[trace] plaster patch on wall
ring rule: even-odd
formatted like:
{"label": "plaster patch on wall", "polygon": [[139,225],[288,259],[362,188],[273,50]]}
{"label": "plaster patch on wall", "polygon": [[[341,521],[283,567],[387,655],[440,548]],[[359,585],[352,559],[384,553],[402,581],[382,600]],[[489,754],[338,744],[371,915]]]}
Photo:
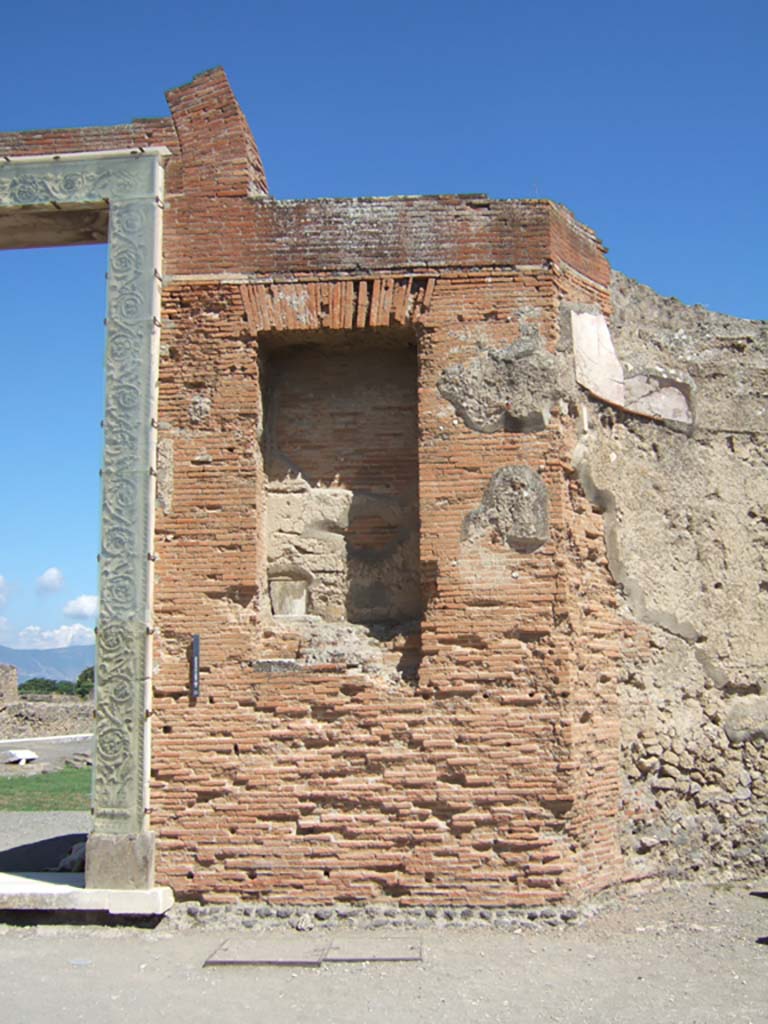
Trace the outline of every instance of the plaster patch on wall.
{"label": "plaster patch on wall", "polygon": [[205,394],[196,394],[190,402],[189,411],[189,418],[191,423],[198,424],[209,417],[211,409],[211,400],[209,396]]}
{"label": "plaster patch on wall", "polygon": [[697,642],[702,638],[696,627],[690,622],[679,619],[675,612],[650,606],[641,583],[630,574],[621,556],[620,540],[617,525],[617,508],[614,494],[607,488],[598,486],[594,479],[586,445],[582,442],[576,447],[573,457],[573,464],[584,492],[592,504],[604,513],[605,540],[609,569],[617,585],[621,587],[628,606],[638,621],[659,627],[672,635],[691,642]]}
{"label": "plaster patch on wall", "polygon": [[499,349],[486,349],[468,363],[447,368],[438,380],[438,389],[443,398],[452,404],[457,414],[470,429],[483,433],[493,433],[505,430],[516,432],[534,432],[546,429],[551,408],[563,392],[558,385],[555,357],[544,350],[537,334]]}
{"label": "plaster patch on wall", "polygon": [[525,466],[508,466],[498,470],[494,473],[485,491],[480,506],[465,517],[461,539],[472,540],[485,534],[500,540],[513,550],[523,553],[534,551],[549,540],[549,501],[547,489],[542,479],[536,472]]}

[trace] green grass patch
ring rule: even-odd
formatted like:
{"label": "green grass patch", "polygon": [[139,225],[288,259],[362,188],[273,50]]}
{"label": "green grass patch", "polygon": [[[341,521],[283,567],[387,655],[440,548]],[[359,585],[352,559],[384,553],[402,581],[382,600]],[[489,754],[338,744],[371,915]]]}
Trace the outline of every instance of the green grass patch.
{"label": "green grass patch", "polygon": [[0,778],[0,811],[88,811],[90,807],[91,785],[91,768],[66,767],[61,770],[16,778]]}

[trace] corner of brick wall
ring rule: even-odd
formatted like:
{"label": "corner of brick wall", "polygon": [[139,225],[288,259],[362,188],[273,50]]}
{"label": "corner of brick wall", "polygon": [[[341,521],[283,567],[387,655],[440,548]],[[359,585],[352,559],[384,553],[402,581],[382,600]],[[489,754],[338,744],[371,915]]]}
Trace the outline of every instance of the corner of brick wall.
{"label": "corner of brick wall", "polygon": [[249,126],[233,93],[224,70],[218,67],[199,74],[189,83],[170,90],[166,94],[174,125],[179,139],[184,165],[184,191],[204,194],[212,198],[263,195],[268,193],[266,177],[260,155]]}

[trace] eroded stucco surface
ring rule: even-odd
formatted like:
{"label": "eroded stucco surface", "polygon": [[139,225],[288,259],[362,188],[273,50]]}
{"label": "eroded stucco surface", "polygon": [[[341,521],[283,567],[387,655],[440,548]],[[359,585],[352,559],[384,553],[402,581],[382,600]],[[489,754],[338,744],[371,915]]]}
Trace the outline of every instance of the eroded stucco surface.
{"label": "eroded stucco surface", "polygon": [[626,374],[639,366],[689,382],[697,416],[693,428],[644,419],[588,397],[575,462],[588,494],[604,507],[610,566],[623,594],[625,615],[640,621],[648,629],[646,646],[626,655],[621,690],[623,793],[622,837],[629,873],[758,870],[766,861],[765,821],[768,808],[768,672],[768,636],[764,627],[768,605],[768,459],[765,444],[768,385],[768,324],[728,317],[662,297],[617,273],[613,273],[611,337]]}

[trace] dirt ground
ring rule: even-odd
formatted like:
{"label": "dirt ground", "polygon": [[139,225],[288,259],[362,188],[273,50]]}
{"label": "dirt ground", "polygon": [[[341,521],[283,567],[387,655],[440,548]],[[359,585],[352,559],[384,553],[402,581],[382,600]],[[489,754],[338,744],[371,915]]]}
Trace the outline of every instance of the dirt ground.
{"label": "dirt ground", "polygon": [[[758,883],[711,887],[700,884],[675,885],[655,892],[605,896],[591,904],[585,920],[553,927],[541,922],[506,932],[489,927],[449,927],[391,932],[423,944],[422,963],[325,964],[319,967],[202,966],[225,939],[255,934],[258,930],[225,931],[197,922],[180,906],[154,928],[49,924],[0,924],[0,988],[3,1000],[2,1020],[15,1024],[52,1020],[123,1022],[127,1016],[144,1021],[231,1021],[341,1024],[366,1022],[466,1022],[644,1024],[764,1024],[768,1019],[768,879]],[[270,930],[266,938],[283,950],[306,941],[307,935],[284,926]],[[317,928],[311,936],[331,935],[362,943],[366,932]]]}
{"label": "dirt ground", "polygon": [[[572,923],[533,921],[503,929],[480,924],[381,929],[374,932],[420,943],[424,960],[414,963],[325,964],[318,968],[203,965],[224,941],[261,934],[282,953],[307,941],[307,934],[292,927],[237,914],[193,915],[181,904],[155,926],[35,923],[11,915],[0,919],[0,1019],[8,1024],[33,1024],[48,1020],[121,1022],[129,1013],[148,1024],[166,1020],[189,1022],[245,1020],[295,1024],[361,1024],[365,1022],[508,1022],[512,1024],[722,1024],[766,1024],[768,1020],[768,879],[714,886],[688,882],[644,891],[628,888],[604,895],[584,906]],[[0,815],[0,849],[87,827],[87,815]],[[318,920],[310,935],[363,943],[366,931],[326,926]],[[41,749],[41,759],[52,765],[71,753],[68,743]]]}

